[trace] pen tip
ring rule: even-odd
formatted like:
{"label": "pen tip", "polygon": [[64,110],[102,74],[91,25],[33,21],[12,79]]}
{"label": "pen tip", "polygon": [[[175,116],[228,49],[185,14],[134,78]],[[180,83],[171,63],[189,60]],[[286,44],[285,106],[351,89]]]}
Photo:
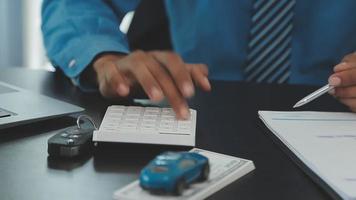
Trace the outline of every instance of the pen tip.
{"label": "pen tip", "polygon": [[299,107],[303,105],[303,103],[299,101],[300,102],[298,102],[292,107],[295,108]]}
{"label": "pen tip", "polygon": [[292,107],[295,108],[302,106],[306,103],[305,100],[301,100],[297,102],[297,103]]}

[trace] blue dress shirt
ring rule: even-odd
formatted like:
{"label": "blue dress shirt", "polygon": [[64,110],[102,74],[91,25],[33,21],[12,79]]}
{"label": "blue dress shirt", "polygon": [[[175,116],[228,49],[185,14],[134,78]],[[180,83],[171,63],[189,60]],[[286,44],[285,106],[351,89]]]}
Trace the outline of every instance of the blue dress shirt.
{"label": "blue dress shirt", "polygon": [[[181,55],[187,63],[206,63],[209,67],[209,79],[226,80],[244,80],[243,69],[246,63],[247,49],[251,20],[253,0],[166,0],[165,4],[170,24],[172,42],[175,51]],[[140,0],[44,0],[42,10],[42,28],[48,56],[55,66],[60,67],[68,77],[78,80],[79,75],[91,62],[96,55],[102,52],[116,52],[129,53],[130,51],[125,35],[119,31],[119,24],[126,13],[135,9]],[[288,83],[295,84],[307,84],[320,85],[326,83],[328,77],[332,72],[332,68],[346,55],[356,50],[356,0],[297,0],[294,12],[294,21],[292,39],[291,75]]]}

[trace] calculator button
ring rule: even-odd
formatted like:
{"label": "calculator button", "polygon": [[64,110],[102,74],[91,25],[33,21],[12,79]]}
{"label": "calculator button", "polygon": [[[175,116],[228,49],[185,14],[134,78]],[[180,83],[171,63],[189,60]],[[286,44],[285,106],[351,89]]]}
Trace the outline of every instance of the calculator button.
{"label": "calculator button", "polygon": [[117,130],[114,128],[110,128],[106,127],[102,129],[105,131],[112,132],[114,132]]}
{"label": "calculator button", "polygon": [[141,118],[146,119],[152,119],[156,120],[159,116],[158,114],[156,115],[145,115]]}
{"label": "calculator button", "polygon": [[177,124],[180,126],[192,126],[192,123],[188,121],[189,122],[180,122],[180,120]]}
{"label": "calculator button", "polygon": [[68,138],[75,138],[73,139],[78,138],[81,136],[77,134],[73,134],[68,136],[70,137]]}
{"label": "calculator button", "polygon": [[174,115],[174,113],[173,109],[169,108],[163,108],[162,111],[162,115]]}
{"label": "calculator button", "polygon": [[161,124],[159,128],[160,130],[164,130],[162,129],[167,130],[173,130],[174,128],[173,124]]}
{"label": "calculator button", "polygon": [[156,120],[144,120],[141,122],[141,126],[149,125],[152,126],[156,126]]}
{"label": "calculator button", "polygon": [[146,115],[158,115],[160,113],[158,109],[156,110],[148,110],[146,109],[144,113]]}
{"label": "calculator button", "polygon": [[122,117],[124,115],[121,113],[109,113],[108,116],[109,119],[118,119]]}
{"label": "calculator button", "polygon": [[176,119],[175,115],[162,115],[161,118],[164,119],[170,119],[175,120]]}
{"label": "calculator button", "polygon": [[118,124],[116,123],[106,123],[102,126],[107,127],[114,127]]}
{"label": "calculator button", "polygon": [[125,124],[120,128],[132,128],[130,129],[136,128],[136,124]]}
{"label": "calculator button", "polygon": [[111,106],[110,109],[112,111],[121,111],[125,110],[125,106]]}
{"label": "calculator button", "polygon": [[158,117],[159,116],[145,116],[141,119],[144,121],[156,121]]}
{"label": "calculator button", "polygon": [[160,110],[160,108],[154,107],[147,107],[146,106],[145,111],[150,111],[159,112]]}
{"label": "calculator button", "polygon": [[121,121],[121,117],[120,119],[113,119],[109,121],[107,121],[115,125],[119,124],[122,120]]}
{"label": "calculator button", "polygon": [[189,126],[183,125],[178,125],[177,129],[178,128],[180,130],[189,130],[193,127]]}
{"label": "calculator button", "polygon": [[160,128],[164,127],[165,128],[173,128],[175,124],[173,123],[161,123],[160,126]]}
{"label": "calculator button", "polygon": [[191,126],[191,122],[189,121],[178,121],[178,125],[181,126]]}
{"label": "calculator button", "polygon": [[158,116],[159,114],[159,112],[146,112],[145,111],[144,116]]}
{"label": "calculator button", "polygon": [[140,117],[140,115],[127,115],[125,119],[126,120],[138,120]]}
{"label": "calculator button", "polygon": [[125,113],[130,114],[140,114],[142,112],[142,108],[140,107],[136,107],[132,106],[134,107],[129,107],[127,108],[127,112]]}
{"label": "calculator button", "polygon": [[122,124],[123,125],[129,124],[136,125],[138,124],[138,120],[130,120],[129,119],[125,120]]}
{"label": "calculator button", "polygon": [[162,124],[169,123],[176,123],[176,121],[172,119],[161,119],[160,123]]}

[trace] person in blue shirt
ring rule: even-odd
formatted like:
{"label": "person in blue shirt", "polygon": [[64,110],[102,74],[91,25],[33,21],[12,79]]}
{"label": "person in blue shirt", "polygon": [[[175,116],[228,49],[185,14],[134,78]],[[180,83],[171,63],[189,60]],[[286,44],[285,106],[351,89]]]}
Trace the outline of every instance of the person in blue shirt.
{"label": "person in blue shirt", "polygon": [[174,52],[164,51],[130,51],[126,37],[119,29],[119,24],[127,12],[135,10],[140,0],[44,0],[42,8],[42,29],[47,53],[54,66],[58,67],[79,86],[83,84],[82,72],[88,67],[95,70],[98,87],[104,97],[127,96],[135,85],[139,84],[151,100],[159,101],[166,97],[179,118],[185,118],[189,116],[186,99],[194,95],[194,84],[206,91],[211,89],[208,78],[216,80],[242,80],[266,83],[312,84],[321,85],[328,81],[337,88],[330,93],[356,112],[356,53],[352,53],[356,50],[356,1],[348,0],[279,0],[165,0],[165,6],[169,21]]}

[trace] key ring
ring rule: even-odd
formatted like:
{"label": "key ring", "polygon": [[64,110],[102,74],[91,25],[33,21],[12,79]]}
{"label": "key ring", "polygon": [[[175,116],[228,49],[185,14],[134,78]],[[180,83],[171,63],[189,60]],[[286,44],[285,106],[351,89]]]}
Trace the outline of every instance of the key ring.
{"label": "key ring", "polygon": [[78,129],[81,129],[80,123],[80,119],[81,120],[84,118],[86,118],[93,126],[95,130],[99,130],[98,129],[91,117],[87,115],[81,115],[77,117],[77,121],[76,121]]}

